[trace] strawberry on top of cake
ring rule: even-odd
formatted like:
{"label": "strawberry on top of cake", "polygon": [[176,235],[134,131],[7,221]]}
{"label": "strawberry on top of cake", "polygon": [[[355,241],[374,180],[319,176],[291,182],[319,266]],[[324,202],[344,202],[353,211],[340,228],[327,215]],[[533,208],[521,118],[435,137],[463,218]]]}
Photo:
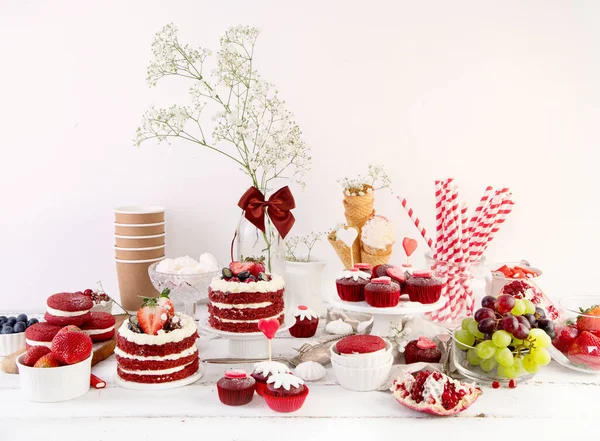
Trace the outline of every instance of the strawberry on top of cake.
{"label": "strawberry on top of cake", "polygon": [[280,324],[284,322],[284,279],[278,275],[265,273],[264,259],[247,258],[242,261],[232,262],[228,267],[223,269],[221,275],[213,279],[209,287],[209,302],[208,306],[210,326],[219,330],[238,333],[259,332],[258,323],[261,319],[276,318]]}
{"label": "strawberry on top of cake", "polygon": [[115,351],[117,362],[117,374],[126,381],[142,383],[164,383],[184,379],[196,373],[199,367],[198,349],[195,342],[198,337],[196,325],[192,317],[176,312],[171,301],[168,296],[169,290],[165,289],[159,298],[145,298],[142,306],[138,311],[136,316],[132,316],[122,324],[118,331],[117,344]]}

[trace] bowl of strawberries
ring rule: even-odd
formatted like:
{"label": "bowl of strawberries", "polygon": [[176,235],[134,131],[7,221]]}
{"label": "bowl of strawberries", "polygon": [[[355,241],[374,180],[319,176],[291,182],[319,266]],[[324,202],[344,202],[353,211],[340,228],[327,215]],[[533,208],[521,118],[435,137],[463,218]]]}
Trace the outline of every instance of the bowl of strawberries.
{"label": "bowl of strawberries", "polygon": [[581,296],[566,298],[560,301],[561,316],[555,324],[555,336],[552,342],[553,347],[552,354],[554,359],[560,364],[574,370],[587,373],[600,373],[600,296]]}

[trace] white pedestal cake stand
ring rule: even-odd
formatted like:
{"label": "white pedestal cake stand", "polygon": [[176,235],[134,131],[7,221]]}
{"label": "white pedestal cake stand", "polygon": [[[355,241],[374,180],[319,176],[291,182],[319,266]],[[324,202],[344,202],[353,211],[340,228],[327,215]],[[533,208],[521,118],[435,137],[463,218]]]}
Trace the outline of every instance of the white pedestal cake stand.
{"label": "white pedestal cake stand", "polygon": [[[229,340],[229,355],[238,358],[265,358],[269,356],[268,344],[268,340],[262,332],[243,333],[236,333],[214,329],[208,322],[208,315],[203,315],[200,319],[198,325],[199,330],[204,332],[222,337]],[[284,322],[278,329],[277,334],[287,330],[293,325],[294,321],[290,317],[286,317]]]}
{"label": "white pedestal cake stand", "polygon": [[359,302],[347,302],[340,299],[333,299],[329,302],[332,307],[348,311],[372,314],[373,318],[373,325],[371,334],[386,337],[392,335],[391,329],[395,328],[398,330],[402,330],[402,317],[408,315],[422,314],[435,311],[441,308],[446,304],[446,297],[442,297],[436,303],[430,304],[423,304],[416,302],[411,302],[401,298],[400,302],[396,307],[382,308],[378,308],[368,305],[365,301]]}

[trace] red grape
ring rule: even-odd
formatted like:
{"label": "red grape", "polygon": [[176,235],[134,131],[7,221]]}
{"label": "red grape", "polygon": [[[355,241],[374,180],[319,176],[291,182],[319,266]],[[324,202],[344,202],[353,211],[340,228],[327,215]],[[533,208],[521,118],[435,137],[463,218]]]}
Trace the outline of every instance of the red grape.
{"label": "red grape", "polygon": [[495,297],[491,296],[488,295],[483,298],[481,304],[483,308],[489,308],[493,310],[494,309],[495,299],[496,301]]}
{"label": "red grape", "polygon": [[91,296],[93,292],[93,290],[89,289],[87,289],[82,293],[87,296]]}
{"label": "red grape", "polygon": [[496,325],[496,321],[490,318],[486,318],[484,319],[478,323],[478,330],[484,334],[489,333],[493,333],[495,329]]}
{"label": "red grape", "polygon": [[519,323],[518,328],[515,332],[512,333],[515,338],[522,340],[524,340],[528,338],[530,331],[525,325]]}
{"label": "red grape", "polygon": [[509,295],[501,295],[496,299],[495,303],[495,307],[498,312],[502,313],[506,313],[511,311],[515,305],[515,298]]}
{"label": "red grape", "polygon": [[537,320],[534,314],[524,314],[523,317],[525,317],[528,321],[530,325],[530,329],[532,327],[535,327],[537,324]]}
{"label": "red grape", "polygon": [[546,318],[546,316],[545,311],[541,308],[536,306],[535,315],[538,320]]}
{"label": "red grape", "polygon": [[495,313],[493,309],[485,308],[481,308],[476,311],[474,315],[474,319],[478,322],[482,321],[484,319],[488,318],[495,319]]}
{"label": "red grape", "polygon": [[522,324],[525,326],[529,329],[531,328],[531,324],[527,318],[523,316],[516,316],[516,318],[520,324]]}
{"label": "red grape", "polygon": [[518,320],[513,316],[507,316],[503,318],[502,322],[502,326],[504,330],[512,334],[518,330],[519,324]]}

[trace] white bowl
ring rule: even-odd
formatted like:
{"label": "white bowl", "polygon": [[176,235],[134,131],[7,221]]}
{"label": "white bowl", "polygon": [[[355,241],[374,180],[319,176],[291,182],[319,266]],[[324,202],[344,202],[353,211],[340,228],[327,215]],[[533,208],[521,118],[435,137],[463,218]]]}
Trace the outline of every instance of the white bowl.
{"label": "white bowl", "polygon": [[35,368],[26,366],[22,364],[25,354],[21,355],[17,360],[17,364],[19,372],[20,386],[25,398],[30,401],[39,402],[55,402],[64,401],[76,398],[86,393],[89,389],[90,385],[91,365],[93,352],[87,359],[79,363],[53,368]]}
{"label": "white bowl", "polygon": [[7,356],[17,351],[26,347],[25,338],[25,332],[19,332],[21,333],[7,334],[0,334],[0,356]]}
{"label": "white bowl", "polygon": [[363,392],[376,390],[384,384],[390,374],[393,362],[393,357],[390,353],[386,362],[377,367],[362,369],[358,369],[342,366],[332,360],[333,370],[340,385],[344,388],[349,390]]}
{"label": "white bowl", "polygon": [[392,344],[386,340],[386,349],[374,353],[358,354],[346,354],[342,355],[337,352],[336,345],[332,344],[330,347],[331,359],[341,366],[356,369],[374,368],[386,363],[392,351]]}

